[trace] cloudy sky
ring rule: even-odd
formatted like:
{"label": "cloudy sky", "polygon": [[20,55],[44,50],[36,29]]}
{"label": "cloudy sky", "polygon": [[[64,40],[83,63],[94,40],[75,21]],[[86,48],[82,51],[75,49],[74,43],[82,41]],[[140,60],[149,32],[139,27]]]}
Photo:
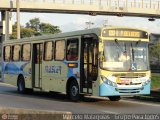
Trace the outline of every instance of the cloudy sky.
{"label": "cloudy sky", "polygon": [[[148,21],[148,18],[134,17],[126,17],[108,16],[99,16],[101,15],[96,16],[82,15],[66,14],[44,13],[21,13],[21,25],[23,25],[31,19],[35,18],[40,18],[40,21],[43,22],[50,23],[53,25],[59,26],[62,31],[65,32],[77,30],[81,30],[86,28],[86,22],[90,21],[95,24],[91,26],[94,27],[102,27],[105,23],[105,21],[108,21],[108,24],[114,26],[125,26],[138,28],[142,28],[148,30],[149,32],[156,33],[160,33],[160,21],[158,18],[156,21],[152,22]],[[13,24],[16,20],[16,15],[14,12],[12,15],[12,22]]]}

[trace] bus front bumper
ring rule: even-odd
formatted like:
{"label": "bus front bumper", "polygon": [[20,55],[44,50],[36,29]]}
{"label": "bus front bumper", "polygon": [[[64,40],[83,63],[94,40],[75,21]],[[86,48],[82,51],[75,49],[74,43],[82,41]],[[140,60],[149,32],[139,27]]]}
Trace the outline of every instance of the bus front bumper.
{"label": "bus front bumper", "polygon": [[116,87],[108,85],[104,83],[101,84],[99,88],[100,92],[99,90],[99,96],[125,96],[144,95],[150,94],[150,82],[145,85],[143,86],[141,85],[139,85],[135,86],[137,85],[131,86],[118,86]]}

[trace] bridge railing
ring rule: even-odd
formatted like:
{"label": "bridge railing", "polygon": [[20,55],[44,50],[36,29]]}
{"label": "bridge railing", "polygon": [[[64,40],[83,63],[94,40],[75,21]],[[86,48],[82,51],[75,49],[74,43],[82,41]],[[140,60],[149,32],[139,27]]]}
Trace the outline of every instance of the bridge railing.
{"label": "bridge railing", "polygon": [[[116,7],[131,8],[140,8],[155,9],[160,9],[160,0],[21,0],[19,1],[25,2],[44,3],[59,4],[67,4],[65,5],[69,4],[88,5],[94,5],[106,7]],[[14,1],[14,2],[17,0],[11,0],[9,1]]]}

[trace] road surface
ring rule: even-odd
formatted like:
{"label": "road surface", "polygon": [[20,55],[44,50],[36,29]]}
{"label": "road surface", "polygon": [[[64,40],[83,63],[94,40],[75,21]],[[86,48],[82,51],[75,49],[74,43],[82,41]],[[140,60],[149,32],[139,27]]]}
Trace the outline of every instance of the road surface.
{"label": "road surface", "polygon": [[29,94],[19,94],[16,87],[3,83],[0,82],[0,107],[12,107],[16,108],[33,109],[45,110],[54,111],[68,111],[73,113],[77,113],[81,114],[85,113],[92,114],[119,114],[128,114],[139,113],[137,114],[143,113],[147,114],[150,113],[155,114],[160,112],[160,104],[158,103],[150,103],[137,101],[129,100],[123,100],[123,99],[117,102],[113,102],[103,98],[104,99],[98,98],[93,98],[87,97],[83,102],[82,100],[78,102],[72,102],[69,100],[67,98],[64,94],[57,94],[42,92],[36,92]]}

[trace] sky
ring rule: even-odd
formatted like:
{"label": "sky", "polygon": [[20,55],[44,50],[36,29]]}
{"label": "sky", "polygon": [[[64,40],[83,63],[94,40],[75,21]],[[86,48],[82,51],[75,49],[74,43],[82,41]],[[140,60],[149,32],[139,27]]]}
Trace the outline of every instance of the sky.
{"label": "sky", "polygon": [[[72,31],[85,29],[87,27],[86,22],[90,22],[95,23],[90,27],[92,28],[97,27],[101,27],[106,23],[109,25],[116,26],[123,26],[136,28],[140,28],[145,29],[152,33],[160,33],[160,20],[158,19],[157,18],[155,22],[148,21],[148,18],[136,17],[125,17],[109,16],[105,15],[103,16],[99,15],[95,16],[84,15],[66,14],[47,13],[21,13],[21,18],[20,16],[21,24],[21,25],[25,26],[25,22],[26,23],[31,19],[35,18],[39,18],[41,22],[50,23],[53,25],[58,26],[59,26],[62,31],[63,32],[67,32]],[[12,23],[15,23],[16,21],[16,14],[14,13],[12,13]],[[107,20],[109,22],[106,22]]]}

